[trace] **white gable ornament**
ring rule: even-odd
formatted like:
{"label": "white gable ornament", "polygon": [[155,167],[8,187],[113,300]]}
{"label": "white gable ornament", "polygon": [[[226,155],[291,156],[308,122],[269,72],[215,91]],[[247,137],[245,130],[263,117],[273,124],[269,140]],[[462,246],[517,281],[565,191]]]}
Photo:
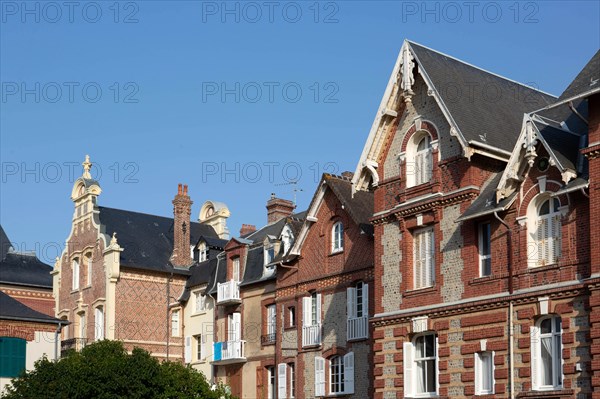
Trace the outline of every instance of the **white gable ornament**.
{"label": "white gable ornament", "polygon": [[405,44],[403,48],[400,62],[401,68],[401,88],[404,93],[405,102],[410,103],[414,94],[412,90],[412,85],[414,85],[414,78],[413,74],[414,64],[414,58],[409,49],[409,46]]}

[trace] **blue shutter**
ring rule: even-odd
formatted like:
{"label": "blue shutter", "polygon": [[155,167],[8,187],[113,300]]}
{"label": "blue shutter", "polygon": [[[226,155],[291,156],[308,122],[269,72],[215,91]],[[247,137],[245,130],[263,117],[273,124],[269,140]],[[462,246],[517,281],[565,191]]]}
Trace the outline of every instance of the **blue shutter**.
{"label": "blue shutter", "polygon": [[11,377],[9,378],[17,377],[25,369],[26,361],[26,340],[18,338],[1,337],[0,340],[0,377]]}

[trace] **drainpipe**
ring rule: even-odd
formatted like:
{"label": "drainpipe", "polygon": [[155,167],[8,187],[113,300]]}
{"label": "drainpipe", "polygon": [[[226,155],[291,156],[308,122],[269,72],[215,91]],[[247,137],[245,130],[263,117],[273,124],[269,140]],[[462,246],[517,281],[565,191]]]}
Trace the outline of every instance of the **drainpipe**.
{"label": "drainpipe", "polygon": [[166,293],[166,359],[168,362],[169,358],[169,346],[170,342],[169,335],[169,326],[170,316],[169,312],[170,308],[170,283],[173,276],[173,272],[171,272],[170,276],[167,280]]}
{"label": "drainpipe", "polygon": [[[510,371],[509,375],[510,391],[510,399],[515,399],[514,381],[514,374],[515,370],[514,359],[514,336],[513,313],[513,302],[510,298],[509,305],[509,347],[509,353]],[[507,231],[508,266],[509,278],[508,285],[509,295],[513,295],[513,273],[512,266],[513,262],[512,243],[512,230],[508,224],[498,216],[497,212],[494,212],[494,216],[500,223],[506,227]]]}

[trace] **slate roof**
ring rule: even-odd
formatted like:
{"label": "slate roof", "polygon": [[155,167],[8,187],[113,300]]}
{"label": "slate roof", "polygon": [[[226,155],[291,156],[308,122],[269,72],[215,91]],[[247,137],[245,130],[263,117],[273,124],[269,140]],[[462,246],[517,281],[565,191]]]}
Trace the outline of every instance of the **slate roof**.
{"label": "slate roof", "polygon": [[576,170],[577,160],[579,152],[580,137],[548,125],[536,123],[536,127],[537,127],[544,140],[548,145],[560,164],[565,168]]}
{"label": "slate roof", "polygon": [[[121,265],[127,267],[155,271],[188,274],[188,271],[174,268],[169,261],[173,248],[173,218],[164,217],[104,207],[98,207],[100,221],[107,235],[111,235],[116,231],[118,244],[124,249],[120,254]],[[218,238],[212,226],[190,222],[190,245],[196,245],[200,236]]]}
{"label": "slate roof", "polygon": [[206,242],[207,246],[217,249],[221,249],[222,250],[228,242],[228,240],[215,237],[201,235],[198,240],[198,241],[203,240]]}
{"label": "slate roof", "polygon": [[12,245],[9,239],[1,225],[0,226],[0,260],[4,259],[9,250],[9,249]]}
{"label": "slate roof", "polygon": [[560,96],[558,100],[564,100],[581,95],[587,92],[600,90],[600,50],[598,50],[588,63],[584,67],[571,83]]}
{"label": "slate roof", "polygon": [[[523,114],[542,108],[556,101],[556,97],[486,71],[413,42],[409,42],[415,54],[418,67],[429,77],[459,129],[467,141],[475,141],[511,152],[521,129]],[[459,94],[452,88],[463,88]],[[479,136],[485,136],[485,140]]]}
{"label": "slate roof", "polygon": [[53,284],[53,279],[50,273],[53,269],[53,267],[40,261],[33,253],[23,253],[9,252],[0,263],[0,283],[46,288],[51,289]]}
{"label": "slate roof", "polygon": [[510,206],[516,197],[517,193],[516,192],[496,203],[496,190],[502,176],[502,171],[491,176],[484,184],[483,189],[480,194],[460,217],[455,222],[459,222],[473,219],[505,210]]}
{"label": "slate roof", "polygon": [[366,233],[373,235],[373,229],[369,220],[373,216],[374,208],[374,196],[372,192],[358,191],[352,197],[352,185],[351,178],[328,174],[324,174],[323,179],[337,197],[355,223]]}
{"label": "slate roof", "polygon": [[60,324],[67,324],[66,320],[60,320],[37,311],[25,305],[0,290],[0,319],[7,320],[11,320],[28,321],[44,323]]}
{"label": "slate roof", "polygon": [[0,283],[45,288],[52,289],[52,277],[50,273],[53,269],[53,267],[39,260],[33,252],[14,252],[11,250],[11,243],[2,226],[0,226],[0,245],[2,249],[0,261]]}

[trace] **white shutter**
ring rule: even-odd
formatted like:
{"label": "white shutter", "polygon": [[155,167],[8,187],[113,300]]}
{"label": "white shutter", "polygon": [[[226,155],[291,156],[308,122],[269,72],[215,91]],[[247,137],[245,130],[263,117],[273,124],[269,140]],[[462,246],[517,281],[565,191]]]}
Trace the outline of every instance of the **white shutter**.
{"label": "white shutter", "polygon": [[320,293],[316,295],[316,314],[317,312],[316,319],[316,323],[319,324],[321,323],[321,295]]}
{"label": "white shutter", "polygon": [[369,303],[368,299],[369,297],[368,288],[368,284],[364,283],[366,284],[363,284],[363,295],[362,299],[363,305],[363,316],[366,316],[368,319],[369,313],[369,309],[368,305]]}
{"label": "white shutter", "polygon": [[481,393],[482,383],[483,374],[482,373],[481,360],[480,353],[476,352],[474,355],[474,361],[475,383],[475,394],[477,395]]}
{"label": "white shutter", "polygon": [[428,277],[427,284],[429,286],[433,286],[435,282],[435,250],[434,235],[433,228],[426,233],[427,245],[427,273]]}
{"label": "white shutter", "polygon": [[421,288],[422,286],[422,280],[421,249],[421,234],[416,234],[414,238],[414,255],[415,263],[414,261],[415,268],[414,273],[415,277],[414,284],[415,284],[414,289]]}
{"label": "white shutter", "polygon": [[311,297],[304,297],[303,300],[303,307],[302,311],[303,315],[303,327],[309,326],[312,324]]}
{"label": "white shutter", "polygon": [[325,359],[321,357],[317,356],[315,359],[315,396],[325,396]]}
{"label": "white shutter", "polygon": [[241,313],[237,312],[232,314],[232,322],[230,336],[230,340],[233,341],[239,341],[241,338],[240,330],[241,328]]}
{"label": "white shutter", "polygon": [[552,251],[553,261],[558,262],[561,252],[561,238],[562,234],[561,223],[561,215],[555,215],[552,219],[552,242],[553,240]]}
{"label": "white shutter", "polygon": [[192,337],[190,336],[186,336],[185,339],[184,363],[191,363],[192,351]]}
{"label": "white shutter", "polygon": [[403,365],[404,371],[403,375],[404,379],[404,396],[406,397],[414,394],[413,369],[414,371],[413,352],[413,346],[411,342],[403,342]]}
{"label": "white shutter", "polygon": [[540,331],[538,326],[531,326],[530,330],[531,342],[530,348],[531,354],[531,373],[532,389],[534,390],[538,389],[539,385],[539,364],[540,342]]}
{"label": "white shutter", "polygon": [[280,363],[278,366],[278,386],[277,390],[278,394],[278,399],[285,399],[287,395],[286,390],[287,384],[286,380],[287,366],[285,363]]}
{"label": "white shutter", "polygon": [[[201,347],[200,351],[201,353],[202,359],[204,359],[207,357],[205,352],[206,334],[202,334],[200,343]],[[197,359],[200,360],[202,360],[201,359]]]}
{"label": "white shutter", "polygon": [[347,317],[348,319],[355,318],[356,316],[356,288],[350,287],[348,288],[347,289]]}
{"label": "white shutter", "polygon": [[436,388],[435,386],[436,391],[436,395],[440,394],[439,393],[439,365],[439,361],[438,350],[439,346],[438,341],[438,337],[436,334],[435,339],[435,378]]}
{"label": "white shutter", "polygon": [[432,177],[433,159],[433,155],[431,149],[426,152],[425,158],[426,156],[426,161],[425,178],[424,182],[428,182],[430,181]]}
{"label": "white shutter", "polygon": [[354,394],[354,356],[353,352],[349,352],[349,353],[345,355],[343,359],[344,363],[344,394]]}

